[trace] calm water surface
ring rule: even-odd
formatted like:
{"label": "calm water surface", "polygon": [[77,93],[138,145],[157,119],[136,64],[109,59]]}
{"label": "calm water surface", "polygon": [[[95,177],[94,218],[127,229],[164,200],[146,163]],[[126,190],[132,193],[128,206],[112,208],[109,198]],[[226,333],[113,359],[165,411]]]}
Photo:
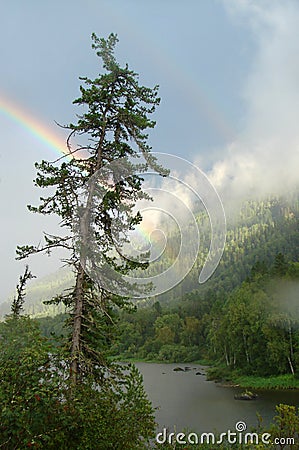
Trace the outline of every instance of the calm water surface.
{"label": "calm water surface", "polygon": [[223,433],[229,429],[234,430],[236,422],[243,420],[249,428],[257,425],[257,412],[262,415],[265,424],[269,423],[275,414],[275,404],[284,403],[299,406],[299,391],[275,391],[255,390],[259,396],[258,400],[250,401],[239,401],[234,399],[234,395],[241,392],[241,388],[223,387],[211,381],[207,381],[205,376],[196,374],[196,372],[205,372],[204,367],[194,364],[190,364],[191,370],[186,372],[174,372],[173,369],[178,366],[184,368],[188,364],[165,364],[135,363],[142,374],[144,379],[144,386],[153,405],[158,408],[156,415],[159,430],[165,427],[171,430],[175,429],[179,432],[186,428],[200,433],[216,430]]}

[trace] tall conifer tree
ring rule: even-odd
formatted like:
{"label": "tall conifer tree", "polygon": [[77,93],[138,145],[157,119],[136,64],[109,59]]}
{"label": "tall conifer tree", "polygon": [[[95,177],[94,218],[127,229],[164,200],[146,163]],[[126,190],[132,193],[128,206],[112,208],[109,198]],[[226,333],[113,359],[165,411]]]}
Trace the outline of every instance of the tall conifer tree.
{"label": "tall conifer tree", "polygon": [[[63,248],[68,250],[69,254],[67,261],[75,273],[75,284],[73,289],[59,296],[55,301],[64,302],[72,313],[69,360],[71,379],[75,385],[89,373],[106,370],[106,362],[104,349],[110,338],[111,310],[114,304],[125,305],[122,298],[109,292],[102,286],[100,278],[95,280],[86,273],[85,268],[88,263],[88,246],[92,235],[101,259],[121,272],[125,272],[139,265],[138,261],[131,261],[122,257],[117,265],[114,257],[109,256],[115,247],[114,231],[120,236],[123,230],[132,229],[141,219],[140,214],[133,211],[136,201],[143,196],[140,176],[129,171],[127,176],[119,179],[113,171],[109,174],[110,180],[116,180],[115,187],[107,191],[101,202],[94,201],[98,187],[94,176],[114,161],[131,157],[142,151],[145,163],[138,168],[145,171],[149,165],[164,175],[163,169],[157,165],[147,141],[148,137],[146,130],[155,127],[155,122],[149,118],[159,103],[158,86],[150,88],[139,85],[137,74],[126,66],[122,68],[116,60],[114,53],[115,46],[118,40],[116,34],[111,34],[107,40],[92,34],[92,46],[103,63],[103,73],[93,80],[86,77],[79,79],[85,83],[80,88],[81,96],[73,102],[85,108],[85,112],[78,116],[77,122],[65,126],[69,131],[67,143],[69,153],[72,158],[49,162],[36,163],[37,174],[35,185],[42,188],[50,188],[51,195],[42,198],[39,206],[28,206],[30,211],[46,215],[58,215],[61,220],[61,227],[68,232],[60,236],[45,234],[43,244],[36,246],[22,246],[17,249],[18,258],[21,259],[38,252],[50,253],[55,248]],[[73,226],[78,223],[80,246]],[[82,190],[85,190],[84,202],[82,202]],[[82,142],[74,145],[76,139]]]}

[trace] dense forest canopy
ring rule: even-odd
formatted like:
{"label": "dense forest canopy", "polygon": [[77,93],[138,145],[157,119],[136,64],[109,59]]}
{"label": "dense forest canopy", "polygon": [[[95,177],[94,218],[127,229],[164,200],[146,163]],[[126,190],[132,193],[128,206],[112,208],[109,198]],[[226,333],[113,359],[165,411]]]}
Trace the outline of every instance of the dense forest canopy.
{"label": "dense forest canopy", "polygon": [[[226,365],[229,369],[237,369],[246,374],[265,375],[297,373],[299,343],[298,328],[299,312],[297,304],[299,283],[299,259],[298,202],[274,198],[268,200],[244,202],[239,216],[235,215],[234,221],[229,224],[226,247],[221,263],[213,277],[205,285],[198,287],[197,278],[200,259],[185,281],[174,290],[147,301],[138,302],[136,313],[128,313],[115,310],[120,336],[111,346],[110,354],[115,357],[178,362],[204,360]],[[49,333],[50,319],[44,318],[40,322],[45,333]],[[53,322],[58,328],[61,321],[58,316]],[[200,212],[197,220],[205,220]]]}
{"label": "dense forest canopy", "polygon": [[[197,220],[199,224],[199,229],[203,230],[199,255],[194,267],[190,274],[175,288],[156,298],[151,302],[159,301],[163,304],[178,301],[187,294],[195,295],[197,291],[199,296],[210,290],[215,292],[231,290],[245,280],[252,268],[258,261],[262,261],[269,266],[273,263],[276,254],[282,252],[289,261],[298,261],[298,253],[299,243],[298,232],[299,202],[296,194],[291,199],[279,198],[275,197],[261,201],[244,201],[239,210],[235,210],[233,217],[229,218],[225,250],[219,266],[212,278],[200,287],[198,283],[198,274],[207,253],[209,242],[208,220],[206,214],[202,211],[197,213]],[[43,279],[37,280],[28,286],[25,308],[28,313],[34,316],[53,315],[64,310],[43,304],[43,300],[48,300],[70,286],[73,280],[73,274],[65,269],[61,269],[57,274],[49,275]],[[9,311],[10,303],[6,302],[0,305],[0,312],[2,316]],[[169,237],[169,245],[176,248],[176,234]],[[188,229],[181,231],[188,233]],[[141,300],[141,304],[147,303]],[[166,265],[167,260],[163,260]]]}

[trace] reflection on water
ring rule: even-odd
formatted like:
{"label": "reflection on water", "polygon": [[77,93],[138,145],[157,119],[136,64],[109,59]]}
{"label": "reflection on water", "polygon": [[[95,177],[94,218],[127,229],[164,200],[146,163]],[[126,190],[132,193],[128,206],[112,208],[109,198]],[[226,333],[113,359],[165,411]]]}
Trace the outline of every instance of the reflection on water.
{"label": "reflection on water", "polygon": [[177,372],[172,370],[178,366],[184,368],[188,364],[161,364],[135,363],[143,376],[145,388],[154,407],[158,407],[156,417],[159,431],[165,426],[171,430],[175,428],[178,432],[185,428],[201,433],[211,431],[225,432],[229,429],[234,430],[236,422],[245,421],[248,427],[257,426],[257,412],[263,417],[265,425],[269,423],[275,414],[275,405],[281,403],[299,406],[299,391],[269,391],[261,390],[257,391],[259,398],[253,401],[239,401],[234,399],[234,395],[241,392],[240,388],[222,387],[211,381],[206,381],[206,377],[202,375],[196,375],[196,373],[205,371],[203,367],[195,364],[190,364],[191,371]]}

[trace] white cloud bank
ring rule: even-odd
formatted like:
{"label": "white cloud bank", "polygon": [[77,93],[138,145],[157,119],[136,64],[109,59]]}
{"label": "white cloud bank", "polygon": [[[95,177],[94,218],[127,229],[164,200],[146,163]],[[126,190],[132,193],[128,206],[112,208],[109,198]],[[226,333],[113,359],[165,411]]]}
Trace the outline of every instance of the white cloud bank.
{"label": "white cloud bank", "polygon": [[244,89],[243,94],[247,103],[247,114],[243,131],[228,148],[224,157],[215,164],[209,176],[214,185],[219,191],[235,196],[254,196],[266,194],[284,194],[294,189],[299,183],[299,42],[299,2],[291,0],[224,0],[224,4],[233,20],[241,24],[250,27],[256,44],[256,53],[253,59],[250,73],[244,83]]}

